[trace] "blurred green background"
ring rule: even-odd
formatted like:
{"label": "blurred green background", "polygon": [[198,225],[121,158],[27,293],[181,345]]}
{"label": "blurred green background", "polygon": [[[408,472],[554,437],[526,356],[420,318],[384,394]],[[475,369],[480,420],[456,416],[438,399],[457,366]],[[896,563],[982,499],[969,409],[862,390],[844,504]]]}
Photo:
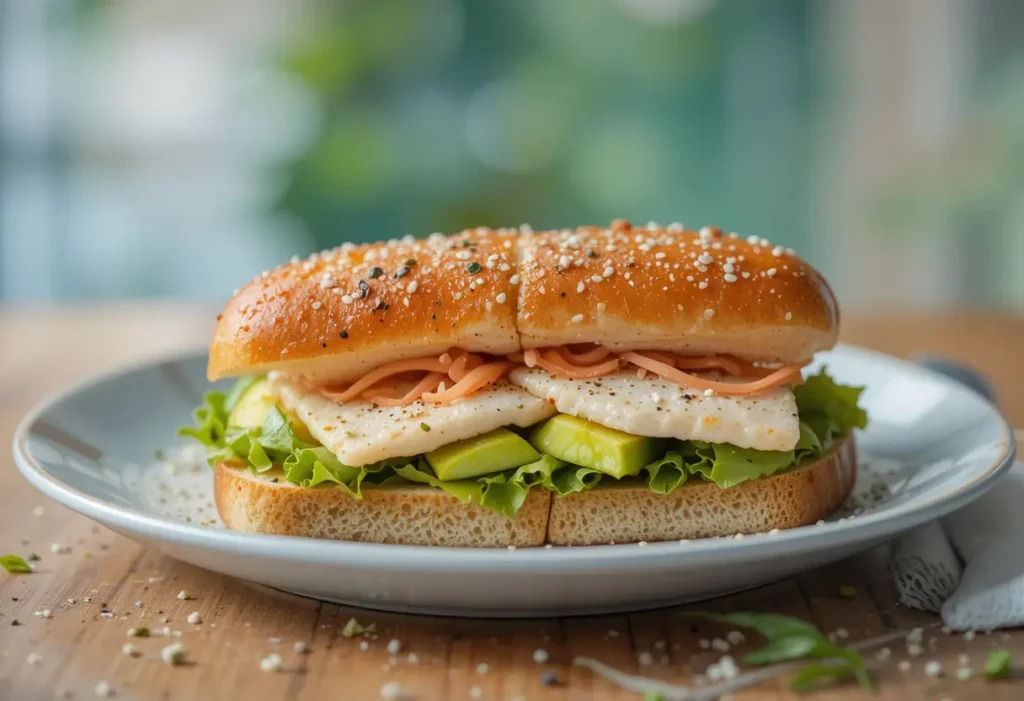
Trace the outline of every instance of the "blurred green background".
{"label": "blurred green background", "polygon": [[0,299],[163,297],[221,300],[246,279],[290,256],[347,242],[528,222],[536,228],[629,220],[712,224],[795,247],[826,272],[847,308],[1020,306],[1024,295],[1024,3],[1008,0],[518,0],[259,1],[223,0],[0,1]]}

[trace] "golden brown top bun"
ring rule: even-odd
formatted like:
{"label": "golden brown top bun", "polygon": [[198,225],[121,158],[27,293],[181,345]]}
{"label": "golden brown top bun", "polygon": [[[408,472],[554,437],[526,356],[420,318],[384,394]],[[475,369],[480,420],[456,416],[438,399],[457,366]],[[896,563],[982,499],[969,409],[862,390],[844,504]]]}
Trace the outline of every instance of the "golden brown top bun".
{"label": "golden brown top bun", "polygon": [[592,227],[532,234],[520,238],[520,284],[517,326],[524,349],[590,341],[622,350],[659,349],[689,354],[732,354],[749,360],[794,363],[806,361],[816,352],[834,346],[838,329],[838,310],[833,293],[821,275],[787,249],[756,237],[744,238],[709,227],[690,232],[675,224],[667,228],[634,227],[619,219],[608,229]]}
{"label": "golden brown top bun", "polygon": [[594,342],[618,349],[665,349],[690,354],[729,353],[751,360],[797,363],[835,345],[839,312],[832,292],[820,274],[788,250],[755,237],[745,239],[710,228],[689,232],[679,226],[639,228],[618,220],[608,229],[593,227],[534,233],[528,229],[468,230],[452,236],[433,235],[426,239],[342,247],[268,271],[235,294],[220,317],[211,348],[208,372],[210,379],[276,370],[321,382],[347,382],[388,361],[437,353],[456,346],[474,352],[504,354],[527,348]]}
{"label": "golden brown top bun", "polygon": [[474,352],[505,354],[520,350],[515,324],[516,291],[510,280],[516,271],[516,233],[480,229],[459,234],[355,246],[348,245],[290,263],[261,275],[236,293],[220,316],[210,351],[208,377],[213,378],[278,370],[320,382],[348,382],[385,362],[408,357],[417,357],[458,347]]}

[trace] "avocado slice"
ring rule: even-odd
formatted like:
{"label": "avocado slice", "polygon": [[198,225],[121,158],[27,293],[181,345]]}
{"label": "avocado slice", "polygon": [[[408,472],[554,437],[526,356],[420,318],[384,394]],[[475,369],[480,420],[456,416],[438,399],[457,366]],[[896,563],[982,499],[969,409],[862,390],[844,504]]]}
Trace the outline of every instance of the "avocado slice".
{"label": "avocado slice", "polygon": [[616,478],[638,474],[643,467],[656,458],[663,447],[660,440],[647,437],[637,436],[600,425],[590,421],[566,414],[558,414],[535,429],[529,439],[536,449],[572,464],[597,470]]}
{"label": "avocado slice", "polygon": [[[241,395],[228,415],[228,426],[248,429],[262,427],[267,414],[276,403],[274,395],[270,392],[268,382],[263,378],[252,383]],[[289,423],[296,437],[303,442],[314,443],[319,443],[310,433],[305,425],[293,414],[281,408],[282,412],[289,419]]]}
{"label": "avocado slice", "polygon": [[537,461],[541,457],[528,441],[506,428],[500,428],[493,431],[471,438],[455,442],[426,453],[425,457],[438,479],[446,482],[499,472]]}

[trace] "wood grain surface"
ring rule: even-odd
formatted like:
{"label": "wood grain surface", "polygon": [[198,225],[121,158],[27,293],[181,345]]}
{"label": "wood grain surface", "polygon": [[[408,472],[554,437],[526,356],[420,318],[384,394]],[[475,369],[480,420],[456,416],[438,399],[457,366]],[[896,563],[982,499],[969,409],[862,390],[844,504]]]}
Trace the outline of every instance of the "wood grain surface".
{"label": "wood grain surface", "polygon": [[[379,699],[386,684],[397,684],[408,699],[524,699],[529,701],[640,698],[569,662],[578,655],[595,658],[631,673],[688,685],[723,653],[701,648],[700,642],[727,632],[677,615],[679,609],[612,616],[520,621],[464,620],[376,613],[289,596],[188,566],[124,538],[56,505],[32,489],[18,474],[6,450],[0,461],[0,552],[39,553],[38,572],[19,576],[0,573],[0,700],[96,699],[96,684],[106,682],[117,699],[160,700]],[[1001,632],[973,637],[942,634],[934,617],[898,606],[880,550],[754,590],[700,605],[702,611],[758,610],[804,616],[828,632],[843,629],[852,641],[926,625],[923,655],[910,656],[903,642],[890,643],[891,657],[882,664],[869,654],[879,691],[874,697],[847,683],[812,693],[809,698],[831,700],[869,698],[929,701],[1024,698],[1024,681],[958,680],[955,673],[963,654],[978,673],[989,650],[1009,647],[1024,664],[1024,633]],[[143,304],[0,310],[0,436],[6,445],[20,417],[39,399],[86,375],[175,350],[203,346],[213,323],[212,311],[147,302]],[[1019,361],[1024,344],[1024,319],[1003,315],[964,313],[956,315],[846,319],[843,330],[846,340],[900,355],[941,354],[967,362],[988,375],[1000,393],[1006,414],[1018,425],[1024,425],[1024,396]],[[739,700],[795,699],[781,677],[734,695]],[[365,646],[341,633],[350,617],[375,625],[380,635]],[[160,651],[173,641],[185,645],[187,663],[176,667],[160,661]],[[179,636],[127,637],[127,629],[140,626],[181,632]],[[281,656],[281,671],[261,671],[260,661],[275,652]],[[941,662],[944,675],[933,679],[923,671],[928,661]],[[558,685],[544,686],[542,671],[553,671]],[[737,659],[755,643],[747,642],[730,651]],[[138,648],[137,658],[122,653],[125,642]],[[545,664],[533,661],[537,649],[549,654]],[[51,553],[53,543],[71,548],[69,553]],[[848,585],[857,591],[852,598],[838,595]],[[400,652],[388,652],[390,640],[400,641]],[[309,646],[307,654],[294,651],[297,641]],[[187,623],[191,612],[198,612],[202,623]],[[193,598],[178,600],[183,589]],[[48,619],[34,613],[49,609]]]}

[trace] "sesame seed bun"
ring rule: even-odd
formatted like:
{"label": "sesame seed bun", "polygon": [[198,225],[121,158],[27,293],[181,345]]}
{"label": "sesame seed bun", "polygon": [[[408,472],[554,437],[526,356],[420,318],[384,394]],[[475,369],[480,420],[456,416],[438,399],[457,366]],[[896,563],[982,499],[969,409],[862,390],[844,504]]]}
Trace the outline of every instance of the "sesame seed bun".
{"label": "sesame seed bun", "polygon": [[323,383],[350,381],[381,364],[402,358],[439,354],[454,346],[480,353],[507,354],[521,349],[515,329],[516,292],[511,280],[516,271],[516,234],[511,231],[469,230],[450,237],[435,235],[424,240],[406,239],[384,243],[342,247],[289,263],[259,276],[235,294],[219,318],[210,351],[208,371],[209,379],[277,370]]}
{"label": "sesame seed bun", "polygon": [[388,361],[439,353],[451,347],[499,355],[532,348],[593,341],[616,349],[663,349],[689,354],[726,353],[757,361],[800,363],[836,343],[838,312],[834,295],[820,274],[788,250],[755,237],[745,239],[710,228],[690,232],[679,226],[638,228],[618,220],[609,228],[592,227],[535,233],[528,229],[467,230],[458,234],[359,246],[348,245],[279,267],[253,280],[231,299],[219,319],[211,347],[208,372],[210,379],[275,370],[325,383],[347,382]]}
{"label": "sesame seed bun", "polygon": [[756,237],[745,239],[710,228],[689,232],[677,226],[638,228],[617,220],[609,230],[592,227],[532,234],[521,239],[518,331],[524,349],[592,341],[618,350],[669,350],[686,354],[732,354],[749,360],[798,363],[835,344],[838,328],[838,310],[833,294],[821,275],[791,252]]}

